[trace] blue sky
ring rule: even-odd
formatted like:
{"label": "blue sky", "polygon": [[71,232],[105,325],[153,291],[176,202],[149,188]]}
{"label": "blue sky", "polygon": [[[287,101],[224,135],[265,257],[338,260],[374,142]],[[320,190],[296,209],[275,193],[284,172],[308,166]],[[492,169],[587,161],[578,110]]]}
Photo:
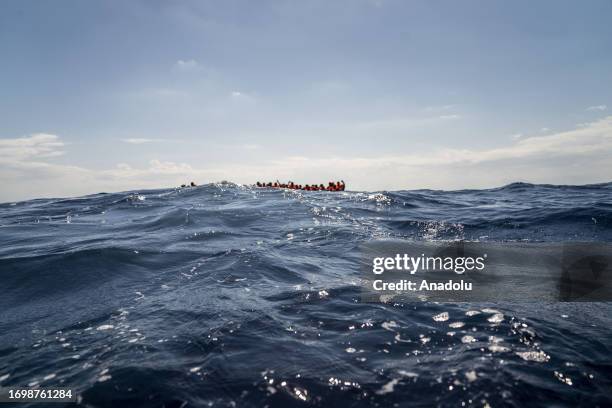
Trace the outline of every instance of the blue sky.
{"label": "blue sky", "polygon": [[344,178],[352,189],[383,189],[493,187],[517,180],[552,183],[586,183],[610,181],[612,156],[612,3],[608,1],[377,1],[81,2],[4,1],[0,15],[0,167],[0,201],[169,186],[192,180],[202,183],[224,179],[248,184],[260,179],[291,179],[305,183]]}

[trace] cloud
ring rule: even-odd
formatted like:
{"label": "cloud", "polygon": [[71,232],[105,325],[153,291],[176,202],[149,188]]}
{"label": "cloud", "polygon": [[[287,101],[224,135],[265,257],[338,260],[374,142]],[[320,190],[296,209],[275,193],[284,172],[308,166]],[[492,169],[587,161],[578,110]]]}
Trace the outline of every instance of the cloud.
{"label": "cloud", "polygon": [[428,106],[423,109],[424,112],[438,112],[447,111],[455,108],[458,105],[452,104],[445,104],[447,105]]}
{"label": "cloud", "polygon": [[[404,116],[390,117],[383,119],[371,119],[336,121],[312,121],[312,120],[297,122],[295,129],[296,134],[306,137],[315,132],[319,135],[326,135],[332,138],[337,134],[346,135],[350,134],[357,137],[377,138],[381,136],[390,137],[406,137],[426,127],[438,126],[453,120],[457,120],[457,117],[450,115],[452,117],[426,116]],[[278,137],[282,137],[281,133]]]}
{"label": "cloud", "polygon": [[449,115],[443,115],[439,116],[440,119],[445,120],[454,120],[462,118],[462,116],[457,114],[451,114]]}
{"label": "cloud", "polygon": [[608,181],[612,172],[612,116],[567,131],[544,135],[538,134],[510,140],[507,145],[494,148],[471,149],[451,148],[432,151],[428,154],[412,153],[363,157],[336,157],[319,154],[312,156],[283,156],[257,164],[225,164],[217,167],[197,168],[189,164],[153,159],[145,167],[133,167],[125,163],[103,170],[45,162],[46,158],[60,154],[63,143],[57,136],[41,134],[15,139],[0,139],[0,201],[47,196],[70,196],[103,191],[119,191],[176,186],[192,180],[199,184],[222,180],[250,183],[260,180],[289,179],[303,183],[318,182],[341,178],[348,182],[351,189],[369,190],[419,188],[433,188],[448,189],[493,187],[516,181],[561,184],[579,184]]}
{"label": "cloud", "polygon": [[488,161],[493,161],[560,156],[573,156],[605,152],[612,157],[612,115],[599,121],[591,123],[585,127],[550,135],[521,138],[512,145],[493,149],[481,150],[472,150],[452,149],[440,151],[427,157],[414,158],[414,162],[422,164],[452,164],[460,162],[469,163],[480,163]]}
{"label": "cloud", "polygon": [[238,104],[243,104],[243,106],[252,106],[256,102],[256,98],[253,94],[238,90],[234,90],[229,93],[229,97],[232,102]]}
{"label": "cloud", "polygon": [[46,158],[59,156],[63,154],[62,148],[64,144],[57,135],[43,133],[31,134],[33,135],[17,138],[0,139],[0,161],[17,161],[34,158]]}
{"label": "cloud", "polygon": [[[540,135],[516,139],[509,145],[492,149],[442,149],[427,155],[417,154],[354,158],[340,157],[287,157],[274,162],[277,174],[287,174],[290,178],[298,180],[323,178],[351,177],[352,188],[374,189],[429,188],[440,188],[444,189],[493,187],[516,181],[528,181],[536,183],[579,184],[608,181],[612,172],[612,116],[579,128],[546,136]],[[263,168],[251,174],[270,174]]]}
{"label": "cloud", "polygon": [[180,72],[192,72],[199,71],[201,68],[200,64],[195,60],[193,59],[185,60],[179,59],[174,65],[174,70]]}
{"label": "cloud", "polygon": [[512,133],[511,138],[515,140],[519,139],[523,137],[523,134],[521,133],[515,133],[517,134],[513,134]]}
{"label": "cloud", "polygon": [[545,133],[550,131],[550,128],[546,127],[542,127],[540,130],[541,133]]}
{"label": "cloud", "polygon": [[22,161],[4,162],[0,161],[0,184],[4,186],[0,191],[0,202],[33,198],[46,197],[79,196],[92,193],[150,189],[176,186],[191,181],[215,181],[224,179],[225,174],[215,169],[195,169],[188,164],[154,159],[146,167],[134,167],[123,162],[112,168],[100,170],[77,166],[26,160]]}
{"label": "cloud", "polygon": [[115,168],[100,171],[98,174],[104,178],[114,178],[131,180],[141,185],[148,184],[156,178],[158,179],[166,177],[170,180],[174,180],[176,176],[181,176],[175,180],[181,180],[186,177],[188,178],[197,175],[203,171],[194,169],[191,165],[184,163],[178,163],[170,161],[162,161],[157,159],[149,160],[149,166],[144,168],[135,168],[125,163],[118,164]]}
{"label": "cloud", "polygon": [[585,109],[588,111],[603,111],[607,110],[607,105],[597,105],[595,106],[591,106]]}
{"label": "cloud", "polygon": [[150,172],[157,174],[189,174],[194,172],[194,169],[190,165],[183,163],[177,163],[168,161],[150,160]]}
{"label": "cloud", "polygon": [[238,90],[234,90],[230,92],[230,96],[237,99],[244,100],[253,100],[256,98],[255,97],[252,93],[248,93],[243,91]]}

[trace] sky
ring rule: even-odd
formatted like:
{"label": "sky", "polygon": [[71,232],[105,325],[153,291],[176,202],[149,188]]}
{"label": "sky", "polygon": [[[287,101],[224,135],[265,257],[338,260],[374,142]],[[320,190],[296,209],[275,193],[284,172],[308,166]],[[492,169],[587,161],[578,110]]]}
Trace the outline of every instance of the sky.
{"label": "sky", "polygon": [[344,179],[349,190],[452,189],[495,187],[517,181],[560,184],[582,184],[612,181],[612,1],[399,1],[388,0],[312,1],[108,1],[104,2],[3,0],[0,23],[0,202],[176,186],[193,180],[199,184],[227,180],[239,183],[280,180],[307,183]]}

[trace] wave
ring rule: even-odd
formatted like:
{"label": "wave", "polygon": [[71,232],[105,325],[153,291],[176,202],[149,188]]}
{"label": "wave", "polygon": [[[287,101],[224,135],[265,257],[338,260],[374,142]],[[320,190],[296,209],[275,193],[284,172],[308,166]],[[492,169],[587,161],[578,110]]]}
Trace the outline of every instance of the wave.
{"label": "wave", "polygon": [[612,349],[609,333],[610,304],[440,304],[428,302],[405,304],[372,304],[360,302],[360,244],[374,240],[468,240],[502,242],[612,241],[612,183],[584,186],[557,186],[514,183],[497,189],[448,191],[310,192],[254,188],[225,182],[190,188],[146,190],[59,199],[41,199],[0,205],[0,386],[28,385],[73,387],[87,406],[155,406],[212,405],[264,406],[391,405],[409,400],[420,406],[450,405],[462,400],[492,405],[610,405],[608,356]]}

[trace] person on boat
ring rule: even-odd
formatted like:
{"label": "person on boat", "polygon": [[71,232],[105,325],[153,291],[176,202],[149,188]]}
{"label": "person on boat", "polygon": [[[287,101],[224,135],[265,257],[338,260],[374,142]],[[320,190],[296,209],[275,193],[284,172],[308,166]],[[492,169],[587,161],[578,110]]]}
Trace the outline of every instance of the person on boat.
{"label": "person on boat", "polygon": [[[332,181],[328,182],[327,188],[324,184],[309,184],[303,185],[295,183],[292,180],[287,183],[282,183],[278,180],[275,182],[263,182],[257,181],[255,186],[264,188],[268,187],[271,188],[283,188],[300,190],[309,191],[344,191],[346,187],[344,180],[334,182]],[[195,187],[196,185],[193,181],[190,184],[191,187]],[[188,187],[189,185],[184,184],[180,187]]]}

